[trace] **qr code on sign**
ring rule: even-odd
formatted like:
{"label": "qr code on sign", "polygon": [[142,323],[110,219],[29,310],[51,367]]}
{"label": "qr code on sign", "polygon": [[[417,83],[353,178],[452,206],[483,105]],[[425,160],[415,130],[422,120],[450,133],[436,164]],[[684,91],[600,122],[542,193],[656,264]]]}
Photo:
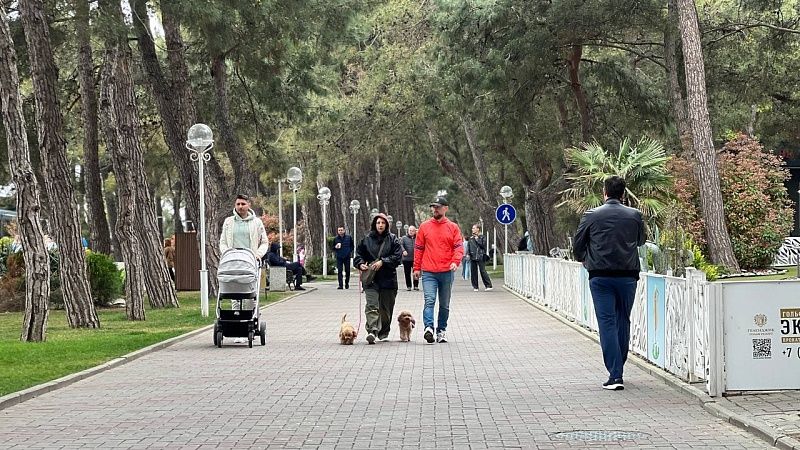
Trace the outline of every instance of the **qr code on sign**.
{"label": "qr code on sign", "polygon": [[771,358],[771,339],[752,339],[753,345],[753,359],[766,359]]}

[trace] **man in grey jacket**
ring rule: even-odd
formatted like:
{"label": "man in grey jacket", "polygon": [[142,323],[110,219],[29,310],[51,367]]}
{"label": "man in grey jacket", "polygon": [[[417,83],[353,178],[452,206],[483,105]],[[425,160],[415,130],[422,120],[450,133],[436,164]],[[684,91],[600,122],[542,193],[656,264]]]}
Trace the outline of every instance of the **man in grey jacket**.
{"label": "man in grey jacket", "polygon": [[407,291],[412,291],[412,280],[413,282],[413,290],[419,290],[418,286],[419,280],[412,277],[412,273],[414,258],[414,248],[417,230],[415,226],[411,225],[407,231],[407,235],[401,238],[402,254],[402,263],[404,268],[405,280]]}
{"label": "man in grey jacket", "polygon": [[605,204],[586,212],[579,225],[573,241],[573,253],[576,260],[582,262],[589,274],[590,289],[597,319],[604,362],[609,374],[609,380],[602,385],[605,390],[623,390],[623,368],[629,350],[630,330],[630,316],[633,305],[640,268],[638,252],[638,247],[645,243],[645,230],[640,210],[622,205],[622,199],[626,189],[625,181],[616,175],[605,179],[603,189]]}

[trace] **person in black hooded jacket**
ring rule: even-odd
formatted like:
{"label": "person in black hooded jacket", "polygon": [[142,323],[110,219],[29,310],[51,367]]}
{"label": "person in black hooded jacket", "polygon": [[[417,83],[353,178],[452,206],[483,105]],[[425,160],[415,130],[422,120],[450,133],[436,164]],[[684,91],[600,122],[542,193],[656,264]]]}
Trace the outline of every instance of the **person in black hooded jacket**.
{"label": "person in black hooded jacket", "polygon": [[372,282],[363,287],[366,299],[365,313],[367,335],[366,339],[369,344],[374,344],[376,337],[381,340],[386,340],[389,335],[394,306],[398,288],[397,277],[397,267],[401,264],[402,252],[402,247],[397,237],[388,231],[389,223],[387,216],[381,213],[376,215],[372,220],[371,231],[361,240],[356,249],[354,264],[360,271],[364,272],[371,268],[377,271]]}

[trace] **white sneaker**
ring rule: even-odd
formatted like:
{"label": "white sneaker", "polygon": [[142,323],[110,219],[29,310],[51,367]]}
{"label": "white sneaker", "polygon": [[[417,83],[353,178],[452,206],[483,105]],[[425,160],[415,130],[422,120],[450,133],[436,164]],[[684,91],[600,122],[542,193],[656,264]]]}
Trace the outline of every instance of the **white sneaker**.
{"label": "white sneaker", "polygon": [[439,343],[446,343],[448,342],[446,336],[446,331],[441,331],[437,333],[437,337],[436,341]]}
{"label": "white sneaker", "polygon": [[233,342],[234,344],[238,344],[247,342],[248,341],[244,338],[234,338]]}
{"label": "white sneaker", "polygon": [[476,288],[473,289],[474,292],[478,292],[480,290]]}
{"label": "white sneaker", "polygon": [[424,331],[424,338],[429,344],[434,342],[434,332],[432,328],[430,327],[426,327]]}
{"label": "white sneaker", "polygon": [[484,289],[486,290],[484,291],[492,291],[493,289],[493,287],[489,287]]}

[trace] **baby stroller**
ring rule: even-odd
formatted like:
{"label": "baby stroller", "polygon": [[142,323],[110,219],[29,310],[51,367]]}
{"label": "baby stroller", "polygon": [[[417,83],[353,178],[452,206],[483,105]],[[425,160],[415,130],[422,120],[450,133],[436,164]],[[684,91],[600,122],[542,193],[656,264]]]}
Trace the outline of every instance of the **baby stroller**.
{"label": "baby stroller", "polygon": [[[266,323],[260,320],[259,300],[260,264],[253,252],[248,249],[236,248],[226,250],[222,255],[219,263],[218,272],[219,290],[217,299],[213,341],[216,346],[221,348],[224,337],[240,338],[245,336],[248,340],[248,346],[252,348],[255,335],[259,334],[261,345],[266,345]],[[230,309],[223,309],[224,300],[230,300]]]}

